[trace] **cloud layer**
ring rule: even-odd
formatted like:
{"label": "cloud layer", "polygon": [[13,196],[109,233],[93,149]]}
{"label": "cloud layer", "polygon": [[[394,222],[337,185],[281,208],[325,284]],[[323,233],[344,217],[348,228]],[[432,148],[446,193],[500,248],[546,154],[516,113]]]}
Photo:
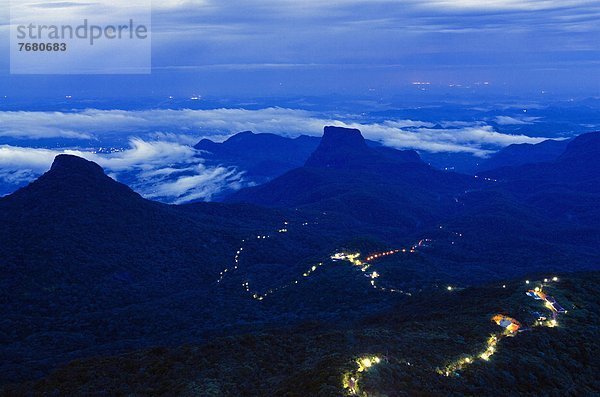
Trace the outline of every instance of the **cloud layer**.
{"label": "cloud layer", "polygon": [[137,138],[132,138],[128,149],[108,153],[101,153],[82,150],[56,150],[0,145],[0,181],[6,184],[18,186],[30,181],[49,169],[56,155],[64,153],[79,156],[95,162],[102,166],[108,175],[129,185],[145,197],[175,204],[198,200],[208,200],[227,189],[238,189],[246,185],[242,172],[233,168],[205,166],[199,152],[189,146],[174,142],[162,141],[147,141]]}
{"label": "cloud layer", "polygon": [[[0,112],[0,139],[11,139],[19,144],[0,145],[0,182],[10,185],[20,185],[38,176],[49,168],[55,156],[60,153],[74,154],[100,164],[112,177],[129,185],[146,197],[168,202],[179,203],[195,200],[209,200],[227,189],[238,189],[252,182],[244,179],[243,171],[224,166],[206,166],[199,151],[192,147],[195,142],[206,137],[219,141],[239,131],[251,130],[257,133],[273,133],[290,137],[302,135],[321,136],[324,126],[331,125],[360,129],[365,137],[399,149],[414,149],[423,151],[463,153],[484,157],[504,146],[516,143],[537,143],[546,138],[500,133],[484,122],[432,122],[406,119],[386,120],[380,122],[364,121],[357,115],[332,116],[310,111],[282,108],[268,108],[256,110],[222,108],[209,110],[163,109],[134,111],[89,109],[77,112]],[[79,147],[59,150],[40,146],[40,142],[68,139],[71,143],[74,138],[84,139]],[[494,121],[500,124],[522,124],[535,122],[534,118],[497,117]],[[112,142],[121,142],[127,137],[123,147]],[[84,149],[93,143],[94,149]]]}
{"label": "cloud layer", "polygon": [[[303,134],[321,136],[324,125],[332,125],[359,128],[366,137],[400,149],[415,149],[436,152],[466,152],[482,157],[497,149],[515,143],[535,143],[544,139],[499,133],[490,126],[480,122],[454,123],[443,123],[448,128],[434,128],[433,123],[416,120],[390,120],[376,123],[354,121],[358,116],[350,115],[334,117],[304,110],[280,108],[270,108],[255,110],[225,109],[199,110],[182,109],[178,110],[164,109],[135,111],[90,109],[79,112],[0,112],[0,137],[35,139],[56,137],[65,138],[79,137],[101,141],[114,137],[145,135],[190,143],[205,137],[219,140],[239,131],[249,130],[259,133],[273,133],[293,137]],[[517,123],[534,122],[532,118],[519,120],[504,117],[495,119],[501,123]],[[137,152],[153,148],[140,147]],[[132,145],[138,145],[134,139]]]}

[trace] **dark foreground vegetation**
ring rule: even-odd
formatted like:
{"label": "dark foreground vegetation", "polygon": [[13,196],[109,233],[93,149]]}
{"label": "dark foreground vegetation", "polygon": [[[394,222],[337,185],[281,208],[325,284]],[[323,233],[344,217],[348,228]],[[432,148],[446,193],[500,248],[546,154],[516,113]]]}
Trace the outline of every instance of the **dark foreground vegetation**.
{"label": "dark foreground vegetation", "polygon": [[584,273],[565,276],[546,289],[569,310],[554,328],[536,327],[500,341],[496,352],[489,361],[479,360],[448,378],[436,371],[457,358],[482,351],[489,335],[501,329],[489,319],[496,313],[510,314],[526,324],[532,310],[545,310],[540,304],[524,294],[528,288],[522,280],[507,283],[505,288],[496,284],[449,293],[439,292],[425,295],[375,316],[367,316],[349,327],[341,327],[334,323],[312,322],[288,329],[272,330],[219,338],[203,345],[188,345],[173,349],[155,348],[118,356],[75,361],[39,381],[8,387],[3,392],[7,395],[133,395],[232,396],[339,396],[345,393],[342,383],[344,373],[355,371],[355,360],[366,354],[381,357],[382,363],[363,373],[360,392],[375,396],[454,395],[482,395],[591,396],[599,393],[600,345],[597,338],[600,315],[600,273]]}

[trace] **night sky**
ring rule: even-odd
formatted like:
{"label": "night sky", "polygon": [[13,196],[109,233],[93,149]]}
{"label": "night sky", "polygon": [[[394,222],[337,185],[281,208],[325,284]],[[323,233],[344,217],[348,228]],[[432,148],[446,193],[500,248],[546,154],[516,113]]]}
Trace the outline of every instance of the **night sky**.
{"label": "night sky", "polygon": [[[166,0],[154,2],[152,13],[152,75],[122,78],[118,76],[9,76],[9,57],[0,57],[0,90],[3,95],[49,95],[76,91],[92,96],[167,95],[281,96],[338,94],[347,95],[377,94],[388,95],[412,89],[415,82],[432,83],[418,88],[466,96],[464,87],[477,88],[478,92],[493,95],[545,93],[559,95],[594,96],[600,92],[598,74],[600,27],[600,3],[595,1],[560,0],[448,1],[440,0],[406,1],[312,1],[267,0],[257,1]],[[0,52],[8,54],[9,1],[2,0]],[[57,2],[52,8],[69,13],[74,7],[88,15],[96,15],[94,3],[77,2]],[[49,8],[48,1],[31,8],[32,17]]]}

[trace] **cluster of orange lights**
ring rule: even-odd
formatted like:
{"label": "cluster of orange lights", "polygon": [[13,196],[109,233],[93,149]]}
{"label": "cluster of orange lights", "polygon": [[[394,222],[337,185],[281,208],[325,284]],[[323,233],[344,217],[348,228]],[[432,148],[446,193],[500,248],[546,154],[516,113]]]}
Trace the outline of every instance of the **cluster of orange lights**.
{"label": "cluster of orange lights", "polygon": [[529,290],[528,292],[535,295],[540,299],[544,301],[548,300],[547,299],[547,295],[538,287],[537,287],[533,290]]}
{"label": "cluster of orange lights", "polygon": [[496,324],[506,329],[507,332],[513,333],[517,332],[521,327],[521,325],[518,321],[513,318],[499,314],[496,315],[492,317],[492,319]]}
{"label": "cluster of orange lights", "polygon": [[396,254],[400,252],[406,252],[406,249],[394,249],[396,250],[392,250],[373,254],[365,258],[366,263],[367,262],[383,257]]}
{"label": "cluster of orange lights", "polygon": [[365,262],[369,262],[374,260],[377,259],[396,254],[401,253],[399,252],[405,253],[409,252],[411,253],[415,253],[416,251],[415,247],[414,247],[410,249],[403,248],[372,254],[365,258]]}
{"label": "cluster of orange lights", "polygon": [[[365,258],[365,262],[369,262],[383,257],[400,253],[416,253],[417,248],[425,246],[433,240],[426,238],[420,240],[417,244],[413,245],[410,249],[405,248],[392,250],[376,253],[370,255]],[[455,233],[461,237],[462,237],[462,233]]]}

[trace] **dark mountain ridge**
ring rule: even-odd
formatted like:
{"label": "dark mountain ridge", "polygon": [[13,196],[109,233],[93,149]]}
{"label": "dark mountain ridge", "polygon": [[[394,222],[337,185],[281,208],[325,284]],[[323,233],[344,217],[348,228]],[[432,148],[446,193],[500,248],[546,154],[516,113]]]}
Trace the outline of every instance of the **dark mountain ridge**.
{"label": "dark mountain ridge", "polygon": [[[305,166],[289,172],[265,185],[240,191],[229,198],[230,202],[245,202],[278,208],[307,209],[343,214],[362,223],[363,228],[376,228],[380,236],[385,236],[392,241],[400,236],[419,234],[425,237],[439,225],[471,236],[460,261],[476,262],[486,260],[485,272],[518,274],[527,269],[540,269],[560,257],[565,259],[570,256],[578,268],[593,268],[600,241],[600,212],[597,203],[600,199],[598,185],[593,184],[583,187],[572,183],[585,173],[580,168],[594,169],[594,159],[584,161],[575,167],[571,157],[579,158],[573,151],[584,146],[593,152],[594,146],[588,137],[581,137],[587,144],[582,146],[575,139],[564,157],[554,163],[542,163],[515,168],[513,179],[503,179],[491,173],[475,178],[449,172],[438,171],[421,162],[394,161],[386,157],[373,155],[374,149],[365,148],[359,141],[357,131],[336,130],[332,140],[323,138],[324,144],[317,149],[318,155]],[[523,169],[542,170],[532,179],[520,179],[529,175]],[[339,142],[345,136],[351,137],[348,143]]]}
{"label": "dark mountain ridge", "polygon": [[527,180],[534,184],[556,183],[567,184],[584,182],[587,180],[596,180],[600,178],[600,132],[592,132],[580,135],[569,141],[565,149],[555,160],[518,166],[508,167],[492,170],[482,174],[489,177],[510,181]]}
{"label": "dark mountain ridge", "polygon": [[359,130],[336,127],[325,127],[322,142],[303,167],[293,170],[261,186],[241,190],[227,198],[225,202],[244,202],[272,207],[299,208],[343,213],[365,223],[391,226],[408,231],[434,221],[434,217],[452,213],[456,203],[454,197],[479,183],[473,178],[453,173],[437,171],[420,160],[415,151],[400,151],[388,148],[369,148]]}
{"label": "dark mountain ridge", "polygon": [[569,142],[565,150],[557,160],[564,163],[569,162],[579,164],[585,167],[590,166],[598,167],[600,163],[600,159],[598,155],[600,154],[600,131],[596,132],[586,133],[578,136]]}
{"label": "dark mountain ridge", "polygon": [[[242,239],[252,230],[280,226],[283,216],[275,212],[247,206],[225,206],[221,204],[200,204],[176,207],[146,200],[126,186],[107,177],[98,165],[74,156],[62,155],[57,157],[50,170],[33,183],[0,200],[0,311],[3,315],[0,330],[1,352],[0,381],[34,376],[46,370],[55,363],[105,351],[118,351],[126,346],[140,346],[155,342],[159,334],[163,344],[176,334],[175,330],[198,329],[197,323],[205,308],[192,304],[206,299],[218,273]],[[189,303],[172,303],[185,295]],[[221,327],[222,320],[215,320],[210,326]],[[203,326],[200,334],[211,327]]]}
{"label": "dark mountain ridge", "polygon": [[570,140],[546,140],[537,144],[512,144],[502,149],[480,164],[476,169],[480,172],[489,171],[495,169],[511,166],[518,166],[526,164],[545,162],[556,160],[566,149]]}
{"label": "dark mountain ridge", "polygon": [[194,148],[203,152],[202,157],[210,164],[216,166],[231,166],[245,172],[245,177],[251,184],[260,184],[272,179],[292,169],[302,165],[319,144],[320,138],[303,135],[293,139],[274,134],[255,134],[249,130],[234,135],[220,144],[208,139],[201,140]]}
{"label": "dark mountain ridge", "polygon": [[[312,136],[302,135],[296,138],[290,138],[280,135],[265,133],[254,133],[249,130],[235,134],[220,144],[208,139],[203,139],[194,147],[203,152],[202,156],[212,165],[236,166],[240,171],[245,171],[248,181],[260,184],[264,183],[293,169],[303,166],[319,145],[321,138]],[[469,154],[453,153],[439,153],[420,151],[418,155],[438,169],[453,170],[471,175],[477,171],[481,172],[507,166],[516,166],[528,163],[554,160],[563,152],[569,140],[548,140],[537,144],[517,144],[511,145],[494,154],[488,159],[483,161]],[[376,148],[380,150],[380,155],[402,152],[407,156],[413,156],[412,160],[407,157],[406,161],[417,161],[415,154],[410,154],[410,150],[399,151],[385,146],[378,142],[366,139],[366,145],[370,148]]]}
{"label": "dark mountain ridge", "polygon": [[522,205],[531,206],[535,211],[543,213],[552,222],[562,222],[566,225],[577,226],[581,231],[588,230],[583,234],[595,241],[597,237],[595,230],[600,220],[600,208],[597,204],[600,200],[600,132],[593,132],[580,135],[572,140],[562,154],[554,161],[523,165],[516,167],[506,167],[482,173],[481,176],[497,180],[497,188],[510,195]]}
{"label": "dark mountain ridge", "polygon": [[387,163],[391,166],[404,163],[420,163],[422,162],[417,152],[411,150],[401,151],[392,148],[384,147],[370,147],[358,129],[351,129],[339,127],[326,126],[324,129],[324,134],[318,147],[309,157],[304,166],[310,168],[337,168],[349,170],[350,169],[367,169],[373,166],[381,167],[382,163]]}
{"label": "dark mountain ridge", "polygon": [[290,165],[299,165],[303,163],[310,154],[315,150],[319,143],[320,138],[303,135],[293,139],[274,134],[256,134],[250,131],[245,131],[234,135],[229,138],[222,143],[217,143],[208,139],[204,139],[194,146],[197,149],[207,152],[209,159],[212,155],[220,161],[227,161],[244,163],[279,162]]}

